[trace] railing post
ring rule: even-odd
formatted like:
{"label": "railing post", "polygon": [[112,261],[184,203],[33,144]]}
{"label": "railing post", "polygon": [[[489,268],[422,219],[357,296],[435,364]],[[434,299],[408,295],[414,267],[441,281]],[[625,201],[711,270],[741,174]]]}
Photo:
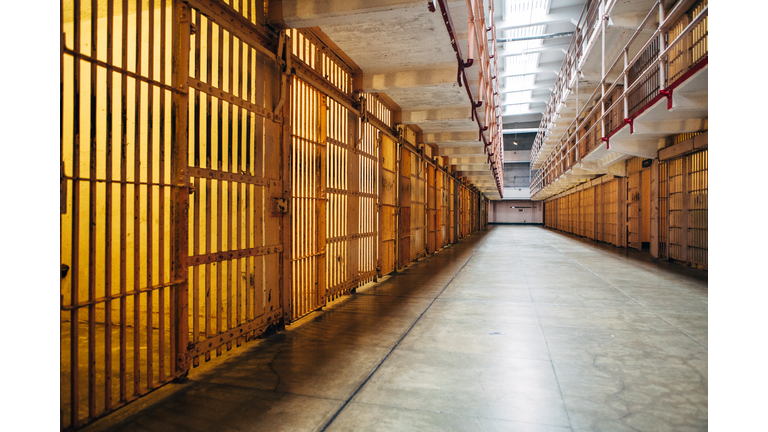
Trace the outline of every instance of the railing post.
{"label": "railing post", "polygon": [[623,91],[624,95],[623,94],[624,119],[629,119],[628,108],[628,96],[627,92],[628,86],[628,47],[625,47],[623,54],[624,60],[623,77],[624,87]]}
{"label": "railing post", "polygon": [[605,64],[605,35],[606,27],[605,4],[605,0],[600,4],[601,33],[601,43],[602,47],[601,64],[601,96],[600,100],[601,108],[601,116],[600,120],[602,137],[606,137],[605,124],[605,106],[604,102],[605,96],[605,81],[606,77]]}
{"label": "railing post", "polygon": [[[666,48],[666,45],[664,35],[664,31],[662,31],[662,25],[665,18],[665,14],[664,9],[663,2],[658,2],[659,12],[659,52],[660,54],[664,52]],[[666,89],[666,64],[661,58],[659,61],[659,78],[660,90]]]}

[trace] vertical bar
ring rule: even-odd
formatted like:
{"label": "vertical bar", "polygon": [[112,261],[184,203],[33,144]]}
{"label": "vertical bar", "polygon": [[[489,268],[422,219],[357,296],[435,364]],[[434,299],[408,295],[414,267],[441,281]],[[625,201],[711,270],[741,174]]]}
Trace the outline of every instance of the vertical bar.
{"label": "vertical bar", "polygon": [[[235,202],[236,208],[236,220],[237,228],[235,233],[236,237],[235,245],[230,244],[230,249],[235,248],[239,251],[242,247],[241,239],[242,237],[242,194],[244,184],[237,182],[232,184],[237,188],[236,201],[232,199],[234,191],[230,190],[230,209]],[[248,112],[238,107],[237,112],[237,157],[234,172],[239,173],[243,172],[243,123],[248,117]],[[235,269],[229,272],[235,276],[236,302],[236,319],[235,326],[240,326],[243,322],[242,312],[241,275],[242,259],[235,259],[230,265],[234,265]],[[245,100],[249,100],[247,95],[243,94],[245,89],[243,79],[245,66],[245,56],[242,51],[249,48],[238,39],[238,49],[239,69],[237,90],[240,98]],[[241,344],[241,338],[239,336],[236,341],[238,348]]]}
{"label": "vertical bar", "polygon": [[[127,183],[121,183],[120,188],[121,199],[120,210],[120,327],[120,384],[119,401],[124,402],[127,398],[127,278]],[[127,133],[128,114],[127,109],[127,75],[121,73],[121,144],[120,181],[127,181],[127,148],[128,144]],[[128,49],[128,0],[122,0],[121,49],[121,67],[127,70],[128,59],[127,55]]]}
{"label": "vertical bar", "polygon": [[[252,137],[252,120],[255,114],[246,114],[246,122],[245,135],[246,139],[244,172],[249,175],[253,175],[251,158],[253,153],[251,149],[255,142]],[[248,248],[253,247],[251,238],[250,221],[251,203],[250,199],[252,186],[246,183],[244,197],[245,229],[244,237],[245,241],[244,247]],[[254,76],[252,71],[253,51],[251,47],[246,45],[247,56],[246,81],[246,95],[245,99],[251,102],[255,101],[252,91],[252,84]],[[248,320],[251,310],[250,291],[251,263],[254,258],[246,258],[244,261],[245,273],[245,319]],[[288,123],[287,117],[284,121]]]}
{"label": "vertical bar", "polygon": [[378,175],[377,183],[378,203],[377,207],[378,217],[378,231],[377,276],[380,277],[383,275],[383,263],[384,245],[383,232],[385,212],[385,204],[383,201],[384,192],[383,181],[384,176],[383,169],[383,147],[384,141],[382,132],[377,131],[377,138],[376,142],[378,161],[377,169]]}
{"label": "vertical bar", "polygon": [[[142,82],[135,78],[135,108],[134,151],[134,179],[136,183],[133,188],[134,194],[134,202],[133,213],[134,217],[133,232],[134,259],[133,286],[135,293],[133,297],[134,301],[133,324],[133,395],[137,397],[140,393],[141,340],[140,339],[141,294],[137,292],[141,289],[140,275],[141,263],[140,249],[141,241],[140,223],[141,201],[141,187],[138,183],[141,179],[141,110],[142,106],[141,90]],[[136,1],[136,48],[135,71],[138,75],[142,73],[142,23],[143,17],[141,1]]]}
{"label": "vertical bar", "polygon": [[[220,171],[224,171],[224,127],[230,125],[224,125],[224,110],[227,105],[231,111],[231,104],[220,101],[220,109],[218,113],[217,149],[216,164],[216,168]],[[223,184],[224,180],[216,180],[216,187],[217,196],[216,201],[216,251],[220,253],[222,250],[222,235],[223,237],[222,224]],[[216,320],[215,333],[222,333],[222,317],[223,313],[222,294],[222,262],[218,262],[216,266]],[[228,40],[228,46],[231,46],[232,38],[231,32],[224,32],[220,26],[220,48],[219,79],[222,89],[231,90],[231,87],[224,87],[225,82],[225,76],[222,72],[224,69],[223,59],[224,55],[223,44],[225,34]],[[229,58],[230,63],[226,69],[226,75],[231,78],[232,73],[231,66],[231,54]],[[217,349],[217,355],[222,355],[222,349],[220,345]],[[232,116],[228,116],[228,121],[231,117]]]}
{"label": "vertical bar", "polygon": [[[212,337],[211,320],[212,320],[211,299],[211,264],[206,262],[205,269],[205,279],[204,283],[205,297],[205,311],[204,315],[205,325],[205,339]],[[211,254],[211,224],[212,188],[213,180],[206,179],[206,196],[205,235],[206,243],[205,254]],[[212,110],[210,110],[211,122],[206,132],[207,135],[205,143],[206,159],[205,166],[210,169],[214,169],[212,162],[213,134],[210,132],[213,121]],[[222,28],[218,25],[218,49],[215,54],[218,68],[218,82],[217,86],[221,89],[222,75],[222,62],[221,58],[223,49],[223,33]],[[215,107],[217,111],[217,117],[220,119],[223,103],[217,99],[212,105],[211,109]],[[210,351],[205,351],[205,361],[210,361]],[[220,136],[221,132],[220,121],[219,120],[217,132]],[[196,57],[199,56],[196,50]],[[212,60],[208,60],[210,65]]]}
{"label": "vertical bar", "polygon": [[628,50],[625,46],[623,53],[623,61],[624,65],[623,70],[623,81],[624,85],[623,92],[623,98],[624,120],[629,118],[628,98],[627,89],[629,88],[628,75]]}
{"label": "vertical bar", "polygon": [[[293,235],[294,231],[294,218],[297,210],[295,202],[292,198],[292,191],[294,187],[294,176],[292,162],[296,159],[293,155],[293,144],[291,134],[291,127],[293,123],[292,111],[295,111],[293,93],[294,80],[285,78],[285,84],[282,88],[284,102],[282,114],[283,118],[281,146],[281,158],[283,166],[282,173],[282,195],[289,207],[282,217],[282,240],[283,252],[281,253],[282,275],[281,285],[282,289],[283,324],[289,323],[294,305],[291,288],[293,283],[292,262],[294,251]],[[282,55],[287,59],[291,54],[291,37],[286,33],[284,52],[278,54]]]}
{"label": "vertical bar", "polygon": [[[90,117],[89,121],[90,125],[89,178],[89,228],[88,236],[89,240],[88,253],[88,296],[91,303],[88,308],[89,315],[88,320],[88,406],[89,418],[96,417],[96,306],[94,302],[96,298],[96,208],[95,202],[97,192],[96,188],[97,164],[97,103],[98,99],[97,68],[95,62],[91,62],[90,73],[90,100],[89,109]],[[97,48],[98,44],[98,0],[91,0],[91,39],[90,44],[92,58],[98,58]]]}
{"label": "vertical bar", "polygon": [[319,99],[317,106],[318,111],[317,124],[317,139],[316,168],[315,184],[317,192],[316,222],[317,242],[317,277],[316,281],[317,285],[317,305],[324,305],[326,301],[326,237],[327,229],[326,210],[327,206],[326,183],[326,174],[327,164],[326,155],[328,142],[327,141],[327,127],[328,107],[326,95],[314,92]]}
{"label": "vertical bar", "polygon": [[[159,95],[159,134],[160,138],[159,155],[159,171],[158,176],[160,185],[159,190],[159,231],[158,235],[159,253],[158,260],[159,280],[163,285],[167,282],[165,275],[165,186],[166,182],[165,171],[165,152],[166,148],[165,131],[165,118],[166,110],[165,95],[166,91],[161,89]],[[166,290],[163,286],[159,291],[159,298],[158,307],[159,311],[158,350],[159,367],[158,374],[158,380],[163,383],[166,379],[165,358],[166,350],[165,346],[166,342],[165,331],[166,326],[165,301],[165,294]],[[166,0],[160,0],[160,82],[166,82]]]}
{"label": "vertical bar", "polygon": [[[146,287],[153,286],[153,253],[154,245],[153,226],[154,222],[153,203],[153,187],[154,150],[154,86],[148,86],[147,129],[147,181],[147,202],[146,219],[147,223],[146,246],[146,264],[147,272]],[[147,389],[153,389],[154,346],[153,327],[153,299],[155,295],[155,291],[147,291],[146,296],[147,300],[146,323],[147,340],[146,345],[146,381]],[[154,70],[154,37],[155,15],[154,0],[149,0],[148,9],[149,22],[148,27],[148,75],[149,79],[155,79]]]}
{"label": "vertical bar", "polygon": [[[113,124],[113,71],[107,71],[106,76],[106,165],[105,240],[105,296],[109,298],[112,294],[112,193],[113,185],[111,181],[113,177],[112,128]],[[105,304],[105,367],[104,371],[105,377],[105,410],[109,411],[112,406],[112,302],[108,300]],[[107,0],[107,64],[113,65],[114,0]]]}
{"label": "vertical bar", "polygon": [[681,226],[680,230],[681,234],[681,260],[690,265],[691,258],[688,251],[689,239],[689,220],[690,216],[689,211],[689,183],[688,174],[691,169],[689,160],[690,156],[684,156],[680,158],[682,166],[681,173],[681,177],[682,186],[680,191],[682,204],[681,209]]}
{"label": "vertical bar", "polygon": [[[72,194],[73,204],[72,219],[71,294],[71,303],[73,307],[71,314],[71,334],[70,345],[71,361],[70,365],[71,371],[71,426],[77,427],[79,422],[79,312],[77,306],[79,302],[79,239],[80,235],[79,231],[80,191],[79,183],[80,173],[80,89],[81,80],[80,73],[80,62],[79,58],[74,58],[73,122],[73,190]],[[81,15],[80,0],[74,0],[74,18],[73,22],[74,38],[73,49],[79,53],[81,45],[81,31],[80,27]]]}
{"label": "vertical bar", "polygon": [[[662,90],[666,88],[666,62],[662,60],[659,63],[659,89]],[[659,54],[665,51],[666,47],[665,34],[667,32],[659,31]],[[665,18],[664,6],[663,2],[658,2],[659,18],[659,23],[658,25],[660,30]]]}
{"label": "vertical bar", "polygon": [[172,334],[175,334],[175,349],[174,376],[179,377],[187,374],[189,367],[187,354],[188,332],[188,286],[187,282],[188,226],[188,175],[187,171],[188,161],[188,94],[189,60],[189,40],[190,21],[188,5],[177,0],[174,4],[174,51],[172,67],[173,75],[173,86],[183,92],[173,95],[172,115],[174,128],[172,140],[173,146],[173,170],[172,175],[174,183],[177,187],[175,204],[172,208],[172,217],[175,230],[174,239],[172,271],[174,275],[174,280],[179,281],[175,287],[173,303],[175,315],[173,322]]}
{"label": "vertical bar", "polygon": [[[227,170],[233,173],[233,161],[234,151],[233,147],[234,123],[234,114],[239,111],[233,108],[233,104],[229,104],[228,108],[227,141]],[[226,285],[226,302],[227,308],[225,325],[219,332],[232,328],[232,290],[231,277],[233,261],[226,261],[226,273],[225,277]],[[224,192],[228,197],[226,209],[227,226],[226,233],[227,237],[226,248],[232,251],[232,222],[231,218],[232,214],[233,182],[230,181],[226,183],[226,191]],[[228,91],[235,96],[234,77],[235,71],[234,67],[235,39],[234,35],[230,33],[229,44],[229,70],[228,74],[229,80]],[[231,341],[227,343],[227,350],[231,349],[232,345]],[[225,231],[221,231],[219,237],[221,240]],[[221,211],[219,217],[223,219],[224,214]],[[223,200],[225,196],[220,196],[220,204]],[[224,261],[218,267],[223,267]]]}

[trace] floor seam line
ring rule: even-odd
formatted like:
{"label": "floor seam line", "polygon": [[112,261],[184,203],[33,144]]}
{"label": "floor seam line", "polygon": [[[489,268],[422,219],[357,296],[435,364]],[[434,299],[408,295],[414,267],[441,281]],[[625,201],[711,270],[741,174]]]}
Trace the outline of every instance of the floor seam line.
{"label": "floor seam line", "polygon": [[489,231],[485,239],[478,245],[464,263],[442,289],[433,299],[427,307],[417,318],[389,351],[373,369],[363,381],[350,396],[346,399],[342,405],[326,423],[322,427],[318,432],[324,432],[336,419],[352,400],[370,380],[383,364],[400,344],[413,328],[420,320],[423,316],[431,307],[437,299],[471,260],[475,254],[487,241],[491,236]]}
{"label": "floor seam line", "polygon": [[[547,353],[549,357],[549,362],[556,380],[568,421],[570,430],[574,430],[572,421],[570,417],[570,413],[568,409],[560,381],[556,370],[547,338],[541,320],[536,303],[533,299],[529,281],[528,283],[528,272],[524,270],[524,275],[527,287],[532,300],[533,307],[535,312],[539,327],[547,349]],[[520,254],[517,245],[514,249],[518,250],[518,255]],[[555,248],[561,254],[563,253]],[[552,247],[548,242],[547,244],[551,247]]]}

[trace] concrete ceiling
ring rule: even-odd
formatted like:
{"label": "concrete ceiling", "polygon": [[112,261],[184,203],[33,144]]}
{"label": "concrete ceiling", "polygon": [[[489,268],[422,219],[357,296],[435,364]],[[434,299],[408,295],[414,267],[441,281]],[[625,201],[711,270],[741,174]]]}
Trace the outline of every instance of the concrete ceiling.
{"label": "concrete ceiling", "polygon": [[[500,199],[490,167],[483,152],[483,144],[480,140],[477,123],[472,120],[471,105],[465,89],[457,84],[458,65],[448,32],[436,1],[437,12],[430,12],[427,0],[282,0],[283,21],[289,26],[295,28],[318,27],[359,66],[363,73],[363,91],[374,93],[384,93],[400,106],[402,113],[402,123],[416,125],[422,130],[424,143],[438,145],[437,155],[449,156],[449,163],[457,166],[460,175],[466,175],[474,185],[490,199]],[[446,1],[465,60],[468,46],[468,26],[466,1]],[[466,69],[474,95],[478,94],[478,67],[474,66]],[[487,131],[484,136],[490,141]]]}

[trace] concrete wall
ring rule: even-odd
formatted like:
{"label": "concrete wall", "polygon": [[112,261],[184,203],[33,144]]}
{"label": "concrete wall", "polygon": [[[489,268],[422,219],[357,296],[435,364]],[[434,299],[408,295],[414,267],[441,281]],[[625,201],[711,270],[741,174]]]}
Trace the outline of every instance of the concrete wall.
{"label": "concrete wall", "polygon": [[493,211],[489,213],[489,223],[543,223],[543,203],[539,201],[521,200],[506,200],[502,201],[493,201]]}

